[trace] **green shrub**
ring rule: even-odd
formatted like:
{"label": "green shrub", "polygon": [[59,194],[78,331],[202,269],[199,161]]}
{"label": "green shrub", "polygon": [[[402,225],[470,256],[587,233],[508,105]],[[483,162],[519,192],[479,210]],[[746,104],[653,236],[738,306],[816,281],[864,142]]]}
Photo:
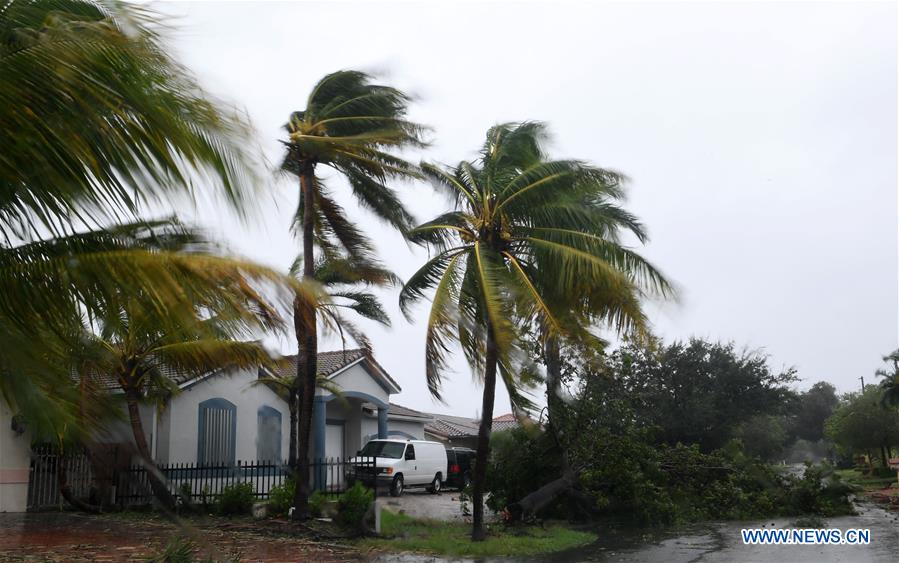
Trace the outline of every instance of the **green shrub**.
{"label": "green shrub", "polygon": [[223,515],[242,515],[251,513],[254,501],[254,489],[252,483],[237,483],[225,486],[218,500],[218,506],[219,512]]}
{"label": "green shrub", "polygon": [[270,513],[274,515],[283,515],[288,513],[289,509],[293,506],[295,491],[295,482],[291,479],[287,479],[283,484],[273,487],[270,491],[270,496],[268,505]]}
{"label": "green shrub", "polygon": [[876,477],[880,477],[884,478],[896,476],[896,471],[888,467],[883,467],[879,466],[874,468],[872,475]]}
{"label": "green shrub", "polygon": [[169,541],[164,547],[162,551],[150,559],[151,563],[192,563],[197,560],[194,556],[194,551],[196,547],[189,539],[178,536]]}
{"label": "green shrub", "polygon": [[[770,466],[744,453],[738,440],[728,444],[724,448],[704,454],[697,445],[652,445],[638,433],[616,434],[609,432],[602,435],[601,448],[574,450],[570,452],[580,466],[579,483],[581,490],[596,501],[591,511],[563,495],[538,515],[546,517],[562,517],[606,515],[626,519],[643,526],[663,525],[714,519],[750,519],[763,517],[811,515],[832,516],[854,513],[848,498],[850,488],[836,477],[829,466],[808,467],[802,477],[783,475]],[[492,509],[515,508],[513,503],[561,475],[558,452],[546,435],[517,429],[502,435],[488,465],[487,488],[491,495],[486,504]]]}
{"label": "green shrub", "polygon": [[321,491],[316,491],[309,497],[308,504],[311,516],[318,518],[322,516],[325,504],[328,502],[327,495]]}
{"label": "green shrub", "polygon": [[190,482],[182,482],[178,490],[178,496],[181,502],[181,505],[186,508],[190,508],[193,504],[192,493],[192,488]]}
{"label": "green shrub", "polygon": [[364,532],[364,519],[373,501],[374,496],[372,491],[363,486],[360,482],[356,482],[353,486],[345,491],[340,497],[338,501],[338,512],[336,520],[338,524],[347,529],[359,532]]}
{"label": "green shrub", "polygon": [[211,563],[215,562],[228,563],[236,563],[240,561],[241,557],[239,553],[236,556],[226,559],[207,557],[201,559],[194,554],[199,551],[198,546],[191,540],[181,536],[177,536],[169,541],[165,546],[162,551],[149,559],[150,563]]}

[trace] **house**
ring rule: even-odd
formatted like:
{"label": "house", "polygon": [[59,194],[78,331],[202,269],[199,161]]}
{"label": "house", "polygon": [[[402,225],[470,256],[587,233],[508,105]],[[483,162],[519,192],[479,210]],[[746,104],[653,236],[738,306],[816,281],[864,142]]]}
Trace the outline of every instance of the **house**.
{"label": "house", "polygon": [[[289,447],[289,409],[277,386],[268,384],[272,379],[295,375],[297,356],[287,356],[273,372],[265,368],[232,369],[218,370],[197,378],[186,378],[177,374],[168,374],[181,391],[169,399],[161,410],[149,405],[141,405],[141,417],[151,454],[157,463],[195,463],[199,465],[230,465],[239,460],[257,460],[278,461],[286,459]],[[319,387],[314,398],[310,458],[349,458],[372,438],[385,438],[391,435],[424,438],[424,425],[431,420],[429,416],[390,403],[390,397],[402,391],[400,386],[374,358],[361,349],[321,352],[318,357],[319,373],[340,389],[339,396]],[[106,431],[105,442],[133,444],[130,425],[122,420]]]}
{"label": "house", "polygon": [[[447,447],[463,447],[476,449],[480,422],[478,419],[431,413],[432,420],[425,425],[424,430],[426,439],[443,442]],[[507,430],[519,426],[519,421],[512,413],[493,418],[492,432]]]}

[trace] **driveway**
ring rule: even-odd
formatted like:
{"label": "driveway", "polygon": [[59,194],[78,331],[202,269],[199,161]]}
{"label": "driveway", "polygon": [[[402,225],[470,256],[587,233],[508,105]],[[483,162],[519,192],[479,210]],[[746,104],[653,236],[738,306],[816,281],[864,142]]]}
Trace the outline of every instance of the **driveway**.
{"label": "driveway", "polygon": [[[423,489],[410,489],[405,491],[400,498],[392,497],[385,493],[383,496],[379,494],[378,500],[382,507],[396,513],[401,513],[416,518],[422,518],[446,521],[468,521],[463,513],[460,498],[460,492],[454,489],[446,490],[436,495],[429,493]],[[487,508],[485,515],[488,521],[493,521],[497,517]],[[471,511],[470,500],[468,506]]]}

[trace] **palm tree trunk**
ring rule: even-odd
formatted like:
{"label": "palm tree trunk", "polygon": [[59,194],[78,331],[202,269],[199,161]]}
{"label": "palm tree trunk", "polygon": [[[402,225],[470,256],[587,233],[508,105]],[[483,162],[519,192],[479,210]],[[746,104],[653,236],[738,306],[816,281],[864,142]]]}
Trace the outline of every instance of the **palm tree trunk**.
{"label": "palm tree trunk", "polygon": [[562,428],[560,408],[564,407],[560,396],[561,380],[561,359],[558,338],[549,335],[544,341],[544,356],[546,371],[548,430],[561,454],[561,476],[530,493],[509,507],[511,514],[517,519],[533,516],[563,494],[572,493],[579,484],[579,475],[571,469],[568,450]]}
{"label": "palm tree trunk", "polygon": [[131,427],[136,446],[146,470],[150,486],[155,497],[166,509],[173,510],[175,506],[175,502],[156,465],[149,450],[140,416],[139,405],[140,396],[138,390],[133,387],[129,386],[124,389],[126,402],[128,408]]}
{"label": "palm tree trunk", "polygon": [[[297,377],[300,384],[298,434],[297,445],[298,469],[298,481],[295,488],[294,507],[294,519],[303,520],[310,518],[308,502],[310,494],[310,483],[309,472],[310,466],[309,451],[316,377],[317,373],[317,329],[314,305],[303,299],[297,298],[294,304],[294,322],[298,346]],[[303,244],[304,280],[314,280],[314,249],[313,245],[314,209],[314,170],[311,164],[305,164],[300,179],[303,201]]]}
{"label": "palm tree trunk", "polygon": [[57,458],[57,481],[58,489],[63,498],[71,505],[77,509],[90,513],[99,514],[101,511],[100,507],[91,504],[83,501],[75,496],[68,482],[64,456],[61,450]]}
{"label": "palm tree trunk", "polygon": [[[291,472],[295,472],[297,468],[297,449],[298,431],[297,427],[298,421],[298,389],[297,382],[294,382],[288,392],[288,405],[290,418],[289,441],[288,466]],[[279,462],[282,460],[275,460]]]}
{"label": "palm tree trunk", "polygon": [[549,336],[545,339],[544,348],[544,353],[546,372],[547,415],[550,429],[553,433],[557,443],[561,448],[561,439],[560,414],[559,410],[562,406],[560,394],[561,382],[561,366],[560,347],[557,337]]}
{"label": "palm tree trunk", "polygon": [[484,389],[478,437],[476,459],[473,483],[473,518],[472,541],[481,541],[485,540],[484,515],[484,504],[483,499],[487,464],[489,453],[489,443],[492,427],[498,356],[497,349],[492,327],[488,325],[486,347]]}

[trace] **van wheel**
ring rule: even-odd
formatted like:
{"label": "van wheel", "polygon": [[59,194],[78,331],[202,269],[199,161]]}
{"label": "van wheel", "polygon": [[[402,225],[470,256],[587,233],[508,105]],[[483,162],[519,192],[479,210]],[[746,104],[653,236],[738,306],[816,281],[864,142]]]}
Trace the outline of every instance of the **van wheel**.
{"label": "van wheel", "polygon": [[402,475],[397,475],[392,482],[390,489],[390,495],[394,497],[400,497],[404,490],[404,483]]}
{"label": "van wheel", "polygon": [[435,477],[431,484],[428,488],[428,491],[433,494],[439,494],[442,489],[442,484],[441,475],[439,472]]}
{"label": "van wheel", "polygon": [[471,484],[471,476],[467,473],[463,475],[462,486],[461,488],[464,490],[469,488]]}

